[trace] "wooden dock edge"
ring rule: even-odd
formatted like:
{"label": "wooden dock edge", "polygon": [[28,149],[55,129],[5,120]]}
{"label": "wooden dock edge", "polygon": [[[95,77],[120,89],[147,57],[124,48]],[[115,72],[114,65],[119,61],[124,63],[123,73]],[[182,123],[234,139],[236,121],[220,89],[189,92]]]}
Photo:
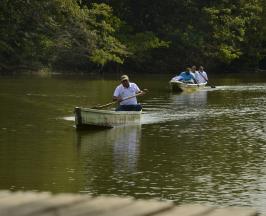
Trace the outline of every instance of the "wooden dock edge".
{"label": "wooden dock edge", "polygon": [[49,192],[24,192],[20,191],[16,192],[4,191],[0,191],[0,215],[3,216],[84,216],[89,216],[93,215],[102,216],[258,216],[260,215],[256,209],[244,207],[221,207],[207,206],[195,204],[188,204],[177,206],[173,202],[169,201],[145,200],[139,200],[128,197],[104,196],[93,197],[85,194],[58,194],[54,195]]}

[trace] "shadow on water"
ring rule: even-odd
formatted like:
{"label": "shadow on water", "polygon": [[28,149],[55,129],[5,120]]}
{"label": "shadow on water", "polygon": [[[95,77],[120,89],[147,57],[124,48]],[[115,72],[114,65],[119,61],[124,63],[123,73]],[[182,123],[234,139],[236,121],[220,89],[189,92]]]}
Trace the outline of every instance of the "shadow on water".
{"label": "shadow on water", "polygon": [[102,156],[111,156],[114,169],[114,172],[131,172],[136,170],[137,163],[139,152],[139,142],[141,135],[141,124],[136,126],[118,127],[110,129],[89,131],[77,131],[76,135],[78,151],[89,160],[96,156],[94,153],[97,152],[102,152],[101,156],[97,159],[102,160]]}

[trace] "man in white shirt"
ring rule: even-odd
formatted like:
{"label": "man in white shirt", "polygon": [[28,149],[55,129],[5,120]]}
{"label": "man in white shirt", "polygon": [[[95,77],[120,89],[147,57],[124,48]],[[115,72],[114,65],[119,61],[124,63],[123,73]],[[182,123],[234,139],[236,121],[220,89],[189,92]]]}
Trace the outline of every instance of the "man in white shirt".
{"label": "man in white shirt", "polygon": [[200,70],[195,73],[195,77],[198,83],[201,84],[199,83],[204,83],[208,82],[208,78],[207,74],[204,70],[203,66],[200,66],[199,69]]}
{"label": "man in white shirt", "polygon": [[191,68],[191,71],[194,75],[198,72],[196,66],[194,64]]}
{"label": "man in white shirt", "polygon": [[[138,86],[134,83],[129,82],[129,77],[126,75],[122,75],[120,81],[121,79],[121,84],[118,86],[116,88],[113,95],[113,100],[116,101],[120,102],[120,104],[116,110],[117,111],[140,111],[142,110],[142,106],[141,105],[137,103],[137,101],[136,97],[134,97],[136,94],[140,94],[140,95],[144,94],[144,92],[140,90]],[[129,97],[131,97],[133,98],[125,99]]]}

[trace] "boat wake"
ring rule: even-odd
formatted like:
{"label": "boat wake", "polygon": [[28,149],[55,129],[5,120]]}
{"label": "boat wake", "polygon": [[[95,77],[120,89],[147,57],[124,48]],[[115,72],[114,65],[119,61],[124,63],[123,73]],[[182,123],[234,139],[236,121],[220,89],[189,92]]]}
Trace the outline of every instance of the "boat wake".
{"label": "boat wake", "polygon": [[[265,98],[263,96],[266,91],[265,84],[260,84],[258,85],[246,85],[224,86],[218,86],[215,88],[206,88],[201,91],[193,93],[165,94],[147,99],[142,104],[144,108],[141,118],[141,125],[153,124],[160,123],[170,122],[180,120],[214,118],[224,115],[230,118],[241,118],[250,115],[250,116],[255,115],[260,112],[261,114],[262,106],[265,102]],[[211,103],[210,101],[214,101],[213,98],[220,96],[220,91],[239,91],[260,92],[260,93],[251,99],[248,104],[235,103],[228,107],[227,106],[223,106],[219,100],[215,100],[215,103]],[[60,119],[68,121],[73,121],[75,120],[74,116],[66,116]],[[222,98],[231,102],[232,95],[230,94]],[[252,103],[255,103],[259,106],[253,107]],[[216,97],[215,95],[214,90],[218,93]],[[208,96],[210,97],[208,103]]]}
{"label": "boat wake", "polygon": [[67,121],[73,121],[74,123],[75,119],[75,116],[68,116],[60,118]]}
{"label": "boat wake", "polygon": [[260,83],[262,84],[255,84],[257,85],[252,84],[242,85],[233,85],[223,86],[219,86],[215,89],[217,90],[232,91],[255,91],[266,92],[266,84],[264,83]]}

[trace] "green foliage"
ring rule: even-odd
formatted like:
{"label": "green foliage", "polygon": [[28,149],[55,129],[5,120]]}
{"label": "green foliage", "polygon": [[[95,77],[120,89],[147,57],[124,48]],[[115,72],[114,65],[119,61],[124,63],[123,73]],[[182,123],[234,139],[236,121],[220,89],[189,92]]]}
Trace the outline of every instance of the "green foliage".
{"label": "green foliage", "polygon": [[175,70],[177,66],[182,67],[188,64],[225,65],[230,65],[237,62],[256,67],[261,59],[266,57],[266,41],[265,37],[266,29],[266,0],[209,0],[205,1],[199,0],[171,0],[159,1],[137,0],[133,2],[128,0],[116,0],[112,1],[104,0],[91,1],[79,0],[48,0],[44,1],[32,0],[2,0],[0,6],[0,70],[14,69],[18,66],[25,66],[37,69],[43,66],[51,66],[71,69],[76,68],[80,69],[91,68],[96,65],[102,68],[110,63],[126,66],[130,64],[131,70],[136,68],[145,70],[148,66],[156,69]]}
{"label": "green foliage", "polygon": [[5,0],[1,5],[0,12],[0,21],[5,31],[0,32],[0,51],[2,68],[7,69],[9,65],[22,65],[33,66],[37,68],[43,65],[55,64],[60,66],[67,65],[80,65],[88,63],[90,59],[94,63],[103,65],[110,61],[114,61],[119,63],[123,63],[123,59],[128,53],[125,46],[113,35],[119,27],[120,20],[112,15],[112,10],[109,6],[102,4],[93,4],[91,10],[86,7],[81,8],[76,0],[49,0],[42,2],[36,0],[28,1],[11,1]]}
{"label": "green foliage", "polygon": [[105,4],[92,4],[92,8],[90,9],[88,14],[89,16],[89,23],[93,28],[93,34],[97,35],[94,49],[93,48],[92,53],[89,58],[93,62],[102,66],[112,61],[121,64],[124,62],[124,58],[129,54],[127,50],[125,45],[120,42],[115,36],[115,34],[118,30],[121,24],[121,22],[117,17],[113,16],[111,7]]}
{"label": "green foliage", "polygon": [[[245,0],[241,1],[234,1],[234,3],[230,4],[225,9],[223,4],[216,4],[215,7],[204,8],[204,12],[207,14],[209,22],[211,27],[211,31],[212,47],[215,49],[210,49],[211,53],[216,53],[216,58],[220,59],[222,62],[229,63],[237,59],[241,59],[247,52],[246,48],[247,46],[247,42],[249,43],[250,37],[258,36],[259,32],[257,28],[257,23],[260,18],[261,8],[258,0],[252,2]],[[253,47],[250,43],[249,47]]]}
{"label": "green foliage", "polygon": [[209,8],[203,8],[204,13],[207,15],[209,23],[211,27],[210,31],[212,40],[210,42],[208,48],[210,48],[207,53],[211,53],[212,56],[217,58],[224,62],[230,63],[231,61],[240,57],[241,53],[239,50],[239,44],[244,40],[245,32],[245,22],[240,15],[233,13],[233,10],[227,8],[225,9],[218,9],[218,7],[213,7]]}
{"label": "green foliage", "polygon": [[2,58],[2,64],[11,65],[25,65],[37,67],[42,64],[46,64],[52,60],[54,56],[54,49],[57,43],[57,40],[61,34],[61,28],[64,23],[78,8],[73,6],[75,6],[74,1],[68,0],[63,1],[55,0],[49,0],[44,2],[40,2],[35,0],[22,1],[16,0],[12,1],[4,0],[1,5],[0,11],[4,14],[1,18],[1,25],[4,26],[4,31],[1,32],[0,38],[1,44],[5,44],[5,48],[1,46],[0,54]]}
{"label": "green foliage", "polygon": [[160,48],[165,48],[169,47],[170,42],[163,41],[154,35],[154,33],[150,32],[144,32],[140,33],[136,33],[135,35],[127,35],[127,37],[125,39],[126,43],[131,54],[131,56],[129,56],[139,62],[145,62],[145,59],[148,58],[149,53],[148,53],[151,49]]}

